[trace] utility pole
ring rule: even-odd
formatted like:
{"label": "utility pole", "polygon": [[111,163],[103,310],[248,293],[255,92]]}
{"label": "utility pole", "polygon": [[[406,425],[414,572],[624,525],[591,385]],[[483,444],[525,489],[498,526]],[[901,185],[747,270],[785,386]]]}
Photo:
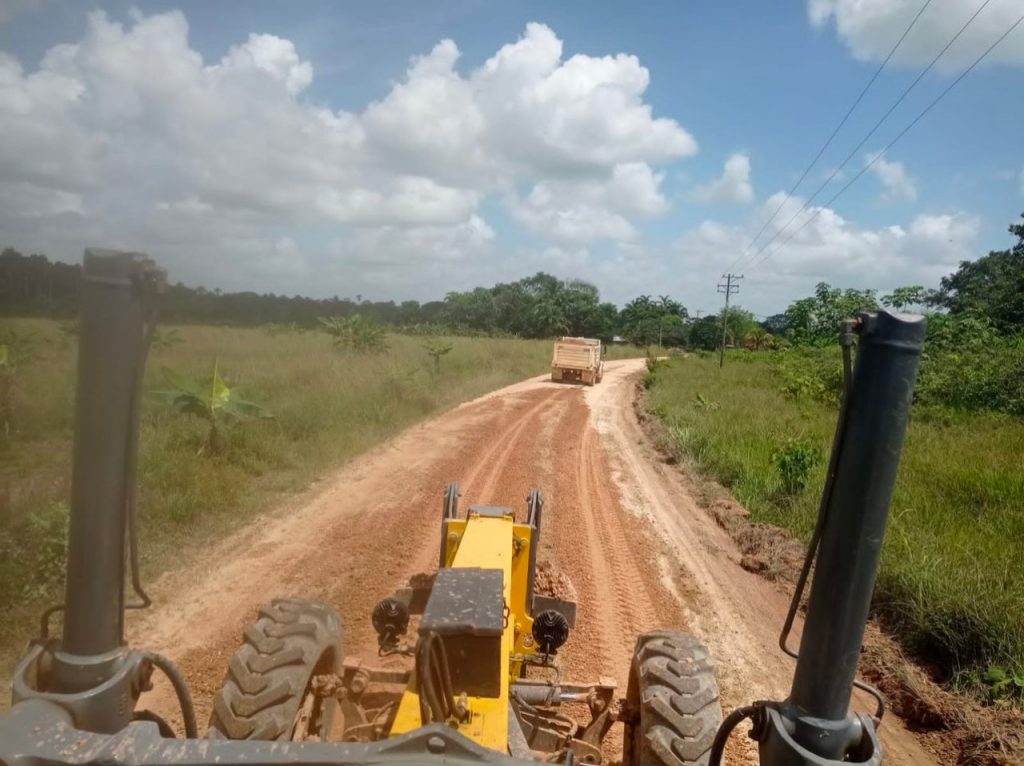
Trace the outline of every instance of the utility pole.
{"label": "utility pole", "polygon": [[743,275],[736,275],[729,273],[723,275],[724,283],[720,282],[717,287],[717,291],[724,294],[725,298],[725,305],[722,317],[722,342],[720,352],[720,369],[724,364],[724,352],[726,343],[727,331],[727,320],[730,296],[739,292],[739,286],[738,281],[743,279]]}

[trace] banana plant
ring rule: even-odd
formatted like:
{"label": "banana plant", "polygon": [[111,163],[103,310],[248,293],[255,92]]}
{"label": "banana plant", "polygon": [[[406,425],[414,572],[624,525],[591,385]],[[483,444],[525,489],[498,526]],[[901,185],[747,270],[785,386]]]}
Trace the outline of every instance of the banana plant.
{"label": "banana plant", "polygon": [[226,446],[221,427],[225,421],[233,419],[237,420],[253,418],[264,419],[274,418],[272,414],[256,403],[244,399],[238,394],[238,389],[227,386],[220,375],[218,361],[215,359],[212,378],[201,386],[195,386],[179,373],[168,368],[162,368],[161,373],[168,388],[152,392],[152,396],[182,414],[198,417],[208,423],[208,431],[205,439],[197,454],[217,455],[225,452]]}
{"label": "banana plant", "polygon": [[166,350],[185,341],[179,334],[177,328],[171,328],[163,331],[157,327],[153,334],[151,342],[153,347],[159,349]]}
{"label": "banana plant", "polygon": [[441,358],[453,350],[453,344],[439,340],[429,340],[421,346],[433,359],[435,372],[440,372]]}
{"label": "banana plant", "polygon": [[381,325],[356,313],[346,317],[334,316],[322,317],[318,320],[325,332],[332,336],[334,344],[339,349],[352,350],[359,353],[381,353],[388,350],[386,331]]}

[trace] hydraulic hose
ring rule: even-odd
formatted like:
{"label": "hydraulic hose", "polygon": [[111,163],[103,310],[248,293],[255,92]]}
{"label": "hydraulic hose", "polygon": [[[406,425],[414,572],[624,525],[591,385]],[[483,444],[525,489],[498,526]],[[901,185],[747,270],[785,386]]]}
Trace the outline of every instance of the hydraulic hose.
{"label": "hydraulic hose", "polygon": [[155,723],[158,727],[161,737],[171,739],[175,738],[174,731],[167,721],[156,713],[149,710],[142,710],[134,712],[133,717],[133,721],[146,721]]}
{"label": "hydraulic hose", "polygon": [[195,710],[189,689],[185,680],[177,666],[168,658],[155,652],[144,652],[143,656],[155,667],[160,669],[169,680],[176,694],[181,710],[186,739],[198,739],[197,723]]}
{"label": "hydraulic hose", "polygon": [[757,703],[735,709],[725,718],[719,728],[713,741],[709,756],[708,766],[720,766],[727,742],[736,726],[744,720],[753,717],[759,710],[761,706]]}
{"label": "hydraulic hose", "polygon": [[429,721],[445,722],[457,715],[449,667],[445,647],[439,635],[432,632],[420,638],[416,653],[416,670],[419,687],[421,721],[425,724]]}

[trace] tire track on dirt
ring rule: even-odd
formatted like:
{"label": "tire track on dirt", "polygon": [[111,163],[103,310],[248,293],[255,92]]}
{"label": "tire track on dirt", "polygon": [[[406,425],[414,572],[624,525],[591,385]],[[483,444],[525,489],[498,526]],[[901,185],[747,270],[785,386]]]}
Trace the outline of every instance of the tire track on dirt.
{"label": "tire track on dirt", "polygon": [[[502,505],[511,505],[518,513],[522,509],[516,506],[523,504],[529,488],[522,492],[522,498],[510,499],[508,489],[512,483],[513,467],[524,469],[523,457],[535,455],[535,441],[543,423],[548,420],[552,408],[557,405],[557,400],[572,392],[568,389],[555,389],[530,399],[537,402],[516,418],[516,424],[505,432],[489,435],[495,443],[472,466],[462,481],[462,489],[466,497],[472,497],[474,502]],[[520,470],[517,475],[522,480],[525,471]],[[499,484],[503,491],[498,493]]]}
{"label": "tire track on dirt", "polygon": [[[523,454],[531,454],[532,442],[550,416],[550,411],[558,405],[559,397],[569,392],[554,390],[544,396],[517,396],[502,422],[503,428],[495,427],[467,445],[468,458],[456,460],[446,468],[450,473],[444,484],[454,480],[460,482],[460,511],[464,513],[466,508],[472,503],[509,506],[520,519],[525,513],[525,503],[529,488],[537,482],[531,478],[532,461],[522,461]],[[440,511],[427,531],[434,544],[418,553],[407,568],[406,576],[435,570],[437,563],[440,529]],[[433,501],[439,509],[441,500],[439,493]],[[482,450],[480,441],[490,445]]]}
{"label": "tire track on dirt", "polygon": [[[199,583],[182,584],[190,576],[170,576],[157,585],[158,602],[167,607],[144,616],[132,630],[133,642],[160,650],[178,659],[194,692],[200,717],[203,721],[243,629],[254,617],[256,608],[276,596],[300,596],[323,599],[338,608],[345,626],[344,653],[376,658],[376,637],[368,620],[374,604],[415,573],[436,567],[441,495],[446,482],[493,464],[493,454],[481,448],[496,434],[520,433],[532,413],[546,406],[533,396],[515,395],[496,403],[490,400],[472,403],[416,428],[344,468],[298,510],[279,519],[259,523],[214,548]],[[143,703],[164,712],[174,722],[178,717],[169,688],[160,684]],[[496,440],[493,449],[504,449],[504,439]]]}
{"label": "tire track on dirt", "polygon": [[645,564],[649,558],[641,549],[646,539],[640,522],[623,509],[619,494],[610,481],[610,465],[591,423],[591,413],[581,398],[572,402],[557,432],[555,441],[564,446],[571,469],[558,472],[555,481],[556,507],[546,514],[545,521],[556,530],[556,566],[570,578],[577,592],[579,621],[566,648],[566,661],[574,674],[584,680],[594,680],[600,675],[613,677],[624,691],[636,635],[656,628],[683,627],[679,608]]}
{"label": "tire track on dirt", "polygon": [[[376,660],[376,639],[369,621],[373,605],[414,574],[436,568],[442,490],[448,481],[460,480],[466,496],[461,501],[508,505],[521,513],[529,487],[538,485],[547,496],[539,559],[552,562],[574,583],[579,607],[578,620],[562,653],[563,677],[585,681],[612,675],[624,693],[635,635],[658,628],[694,628],[718,656],[721,682],[729,704],[747,701],[755,688],[776,691],[791,677],[791,667],[774,653],[775,632],[785,600],[771,585],[740,569],[734,545],[696,505],[676,470],[661,465],[650,451],[632,412],[632,388],[643,361],[607,363],[604,383],[592,388],[558,385],[535,379],[490,394],[415,427],[343,467],[311,491],[200,555],[195,565],[164,577],[151,589],[158,607],[147,614],[131,614],[131,643],[165,653],[183,665],[203,720],[242,630],[260,605],[279,595],[321,598],[338,607],[345,622],[345,652]],[[882,729],[889,759],[896,765],[929,761],[910,734],[893,728]],[[160,685],[142,704],[179,723],[170,688]],[[616,728],[606,742],[606,754],[613,757],[621,742]]]}
{"label": "tire track on dirt", "polygon": [[[611,376],[612,385],[602,391],[590,390],[586,395],[594,413],[594,425],[618,470],[613,477],[634,511],[648,519],[660,546],[662,579],[670,579],[683,600],[690,626],[711,649],[724,706],[728,710],[756,699],[782,699],[787,695],[792,679],[794,663],[777,648],[778,634],[789,603],[790,591],[744,570],[740,563],[742,557],[734,541],[695,500],[691,485],[677,467],[664,464],[649,442],[634,409],[636,378],[615,370]],[[887,764],[914,764],[935,762],[935,756],[891,713],[879,731]],[[756,746],[747,738],[735,736],[729,746],[730,762],[757,763]],[[802,618],[798,616],[792,641],[797,643],[802,627]],[[864,699],[855,695],[854,707],[867,711]]]}

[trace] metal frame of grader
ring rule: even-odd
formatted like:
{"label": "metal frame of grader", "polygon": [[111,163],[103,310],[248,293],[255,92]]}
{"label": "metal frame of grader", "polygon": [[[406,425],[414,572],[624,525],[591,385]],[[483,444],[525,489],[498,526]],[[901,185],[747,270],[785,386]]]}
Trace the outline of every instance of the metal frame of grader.
{"label": "metal frame of grader", "polygon": [[[342,706],[342,741],[371,741],[414,731],[427,724],[440,721],[483,746],[530,760],[534,753],[556,754],[570,751],[579,762],[600,763],[601,741],[616,719],[613,679],[577,683],[560,677],[556,655],[575,623],[576,603],[534,592],[535,567],[544,497],[536,488],[529,493],[525,521],[518,523],[512,508],[471,504],[463,517],[458,512],[459,485],[453,482],[444,492],[439,570],[428,582],[420,579],[377,604],[372,615],[381,657],[406,656],[416,660],[412,669],[370,666],[357,658],[345,659],[338,680],[325,682]],[[560,708],[566,702],[585,704],[590,714],[588,722],[580,724]],[[415,643],[403,643],[412,616],[420,616]],[[527,678],[528,671],[537,671],[545,677]],[[431,653],[437,662],[430,668]]]}
{"label": "metal frame of grader", "polygon": [[[549,670],[575,616],[575,605],[533,594],[537,536],[543,504],[539,491],[531,494],[526,522],[517,523],[510,509],[474,506],[460,519],[455,484],[445,492],[439,572],[432,584],[408,589],[380,602],[372,615],[383,655],[407,655],[414,663],[411,671],[369,667],[334,656],[317,677],[317,699],[339,699],[348,742],[291,741],[329,728],[303,700],[287,730],[261,742],[252,722],[228,720],[237,711],[218,697],[209,737],[200,739],[187,686],[172,662],[159,655],[129,647],[124,640],[124,610],[149,605],[138,576],[134,499],[140,387],[161,273],[145,255],[87,249],[84,261],[72,489],[65,601],[44,614],[41,632],[14,673],[12,709],[0,717],[0,762],[5,766],[108,764],[112,766],[275,766],[279,764],[459,764],[600,761],[600,739],[616,719],[626,723],[625,766],[720,763],[731,731],[748,718],[764,765],[882,762],[876,731],[884,707],[871,716],[849,712],[855,677],[924,335],[923,319],[877,312],[844,322],[841,335],[846,383],[819,517],[779,645],[797,660],[791,692],[784,701],[759,701],[730,712],[709,742],[687,752],[682,730],[665,737],[664,722],[684,712],[677,700],[632,674],[626,702],[619,708],[610,681],[583,684],[528,678],[526,670]],[[681,662],[710,671],[710,666],[666,632],[641,637],[633,667],[660,672]],[[163,719],[135,708],[157,670],[167,674],[181,703],[185,737],[176,739]],[[290,634],[307,633],[288,603],[275,603],[264,615],[265,631],[248,638],[274,649]],[[816,557],[799,654],[785,643]],[[363,693],[374,682],[398,684],[397,701],[372,708]],[[557,711],[559,701],[586,703],[592,720],[579,725]],[[699,689],[686,699],[720,717],[715,691]],[[417,640],[406,646],[401,639],[413,614],[420,614]],[[241,687],[251,682],[260,696],[273,693],[235,664]],[[61,637],[49,637],[48,620],[63,611]],[[283,672],[271,655],[257,658],[272,672]],[[136,599],[126,603],[125,580],[130,582]],[[247,740],[228,740],[235,725]],[[643,717],[657,714],[660,725],[648,726]],[[686,677],[672,681],[685,692]],[[849,351],[857,339],[856,365]]]}

